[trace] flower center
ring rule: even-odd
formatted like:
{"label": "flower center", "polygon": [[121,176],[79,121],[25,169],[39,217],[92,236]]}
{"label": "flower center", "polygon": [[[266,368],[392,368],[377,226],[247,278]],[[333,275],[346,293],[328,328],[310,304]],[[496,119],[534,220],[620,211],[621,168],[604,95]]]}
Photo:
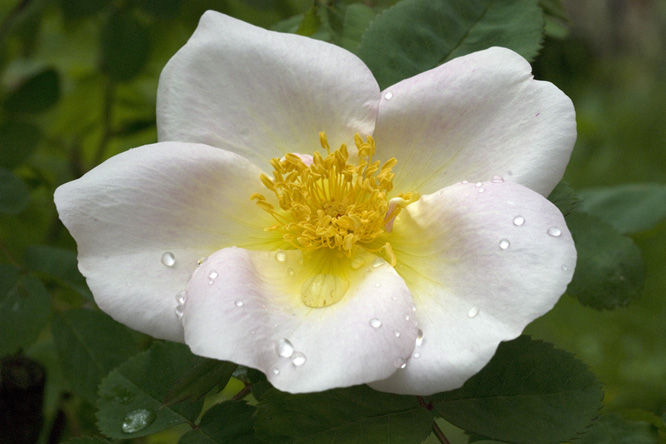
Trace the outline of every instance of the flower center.
{"label": "flower center", "polygon": [[[373,242],[383,233],[391,231],[394,219],[403,207],[419,198],[417,193],[408,193],[389,200],[388,195],[392,188],[394,174],[390,171],[397,162],[394,157],[382,164],[372,159],[375,152],[374,139],[369,135],[364,142],[357,133],[355,140],[359,159],[356,165],[349,163],[349,155],[346,145],[341,145],[339,149],[331,152],[325,133],[320,132],[320,144],[327,152],[326,158],[316,151],[312,157],[288,153],[281,159],[272,159],[273,180],[263,173],[260,178],[265,187],[276,195],[279,208],[275,208],[262,194],[255,193],[250,197],[256,200],[258,206],[273,216],[277,223],[265,230],[280,232],[284,241],[302,251],[304,255],[320,250],[338,252],[327,261],[326,268],[336,268],[330,262],[349,261],[357,254],[359,245],[369,252],[381,252],[390,264],[395,266],[396,260],[390,243]],[[326,287],[303,301],[310,306],[324,306],[337,302],[344,294],[344,292],[331,301],[324,278],[313,287]],[[327,294],[325,299],[317,297],[318,293]]]}

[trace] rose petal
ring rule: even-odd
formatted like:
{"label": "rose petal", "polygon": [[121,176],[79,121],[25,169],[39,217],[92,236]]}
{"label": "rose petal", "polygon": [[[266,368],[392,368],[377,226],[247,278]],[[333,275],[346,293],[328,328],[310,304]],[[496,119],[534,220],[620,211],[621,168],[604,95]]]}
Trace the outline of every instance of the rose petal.
{"label": "rose petal", "polygon": [[213,146],[231,146],[233,150],[263,168],[271,158],[279,158],[288,152],[311,153],[320,148],[319,132],[324,130],[333,149],[345,142],[353,146],[353,134],[372,135],[379,97],[379,88],[369,69],[354,55],[336,46],[299,36],[268,31],[210,10],[204,14],[195,33],[185,46],[172,58],[163,71],[160,80],[157,111],[159,139],[206,143]]}
{"label": "rose petal", "polygon": [[[184,289],[190,274],[197,267],[197,259],[229,245],[274,247],[264,228],[273,223],[269,215],[250,200],[250,193],[261,190],[260,169],[236,154],[203,145],[176,143],[160,143],[130,150],[108,160],[79,179],[63,185],[56,190],[55,201],[61,219],[77,242],[80,268],[100,307],[117,320],[135,329],[159,338],[182,340],[182,327],[174,312],[176,294]],[[166,252],[171,252],[175,260],[171,267],[166,265],[161,260]],[[167,264],[171,262],[168,255],[163,258]]]}
{"label": "rose petal", "polygon": [[488,182],[479,184],[457,184],[423,197],[403,211],[395,223],[391,241],[399,262],[396,269],[406,281],[417,307],[416,316],[423,334],[423,344],[417,346],[405,370],[371,386],[383,391],[426,395],[459,387],[489,361],[501,341],[516,338],[526,325],[552,308],[571,280],[576,261],[576,253],[573,241],[559,210],[542,196],[518,184]]}
{"label": "rose petal", "polygon": [[381,159],[396,158],[394,189],[399,192],[417,191],[423,194],[430,193],[461,180],[477,181],[488,180],[497,174],[547,196],[562,177],[576,138],[575,113],[570,99],[549,82],[533,80],[530,65],[516,53],[504,48],[492,48],[455,59],[439,67],[398,83],[383,92],[374,136]]}
{"label": "rose petal", "polygon": [[[348,274],[349,290],[339,302],[323,308],[311,308],[301,303],[300,290],[309,274],[308,263],[299,265],[300,252],[296,250],[273,252],[228,248],[214,253],[194,274],[187,288],[188,296],[184,315],[185,341],[195,354],[234,362],[262,370],[276,388],[293,393],[318,391],[359,384],[385,378],[397,370],[411,353],[416,335],[410,294],[403,281],[388,264],[371,266],[372,260],[356,270],[350,269]],[[284,339],[294,345],[280,356],[277,349]]]}

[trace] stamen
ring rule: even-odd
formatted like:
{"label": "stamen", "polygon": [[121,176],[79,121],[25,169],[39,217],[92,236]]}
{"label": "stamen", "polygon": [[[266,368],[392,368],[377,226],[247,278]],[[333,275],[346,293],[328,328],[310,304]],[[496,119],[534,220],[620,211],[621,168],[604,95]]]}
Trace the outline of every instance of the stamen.
{"label": "stamen", "polygon": [[[289,152],[281,159],[272,159],[273,179],[263,174],[259,178],[267,190],[275,194],[279,208],[269,202],[263,194],[255,193],[249,197],[261,208],[273,216],[277,223],[265,229],[280,232],[283,240],[308,255],[317,250],[336,250],[336,261],[346,257],[347,262],[360,254],[381,253],[391,265],[395,265],[397,260],[390,243],[386,242],[382,247],[372,244],[382,233],[391,232],[395,218],[403,208],[419,198],[418,193],[404,193],[389,200],[387,196],[394,186],[392,168],[398,163],[394,157],[382,164],[373,160],[375,141],[370,135],[364,141],[357,133],[354,138],[359,159],[356,165],[349,164],[349,154],[345,143],[332,152],[325,133],[319,132],[320,144],[327,154],[324,158],[319,152],[314,152],[310,160],[309,156]],[[347,286],[332,272],[312,276],[303,284],[302,299],[308,306],[319,307],[335,303],[343,296]]]}

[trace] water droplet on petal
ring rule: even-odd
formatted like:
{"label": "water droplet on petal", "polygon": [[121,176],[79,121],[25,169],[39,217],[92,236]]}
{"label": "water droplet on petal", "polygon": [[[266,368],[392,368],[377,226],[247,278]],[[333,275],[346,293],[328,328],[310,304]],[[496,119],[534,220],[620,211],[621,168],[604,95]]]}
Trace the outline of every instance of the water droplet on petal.
{"label": "water droplet on petal", "polygon": [[561,269],[564,271],[568,271],[569,268],[567,267],[569,266],[563,265],[562,264]]}
{"label": "water droplet on petal", "polygon": [[291,342],[287,339],[282,338],[278,341],[276,345],[276,350],[277,354],[281,357],[287,358],[291,357],[294,353],[294,348]]}
{"label": "water droplet on petal", "polygon": [[295,272],[294,272],[293,268],[288,268],[287,270],[287,274],[290,276],[294,276]]}
{"label": "water droplet on petal", "polygon": [[184,305],[187,299],[187,293],[184,289],[176,294],[176,300],[179,305]]}
{"label": "water droplet on petal", "polygon": [[304,261],[303,257],[299,257],[297,260],[297,262],[299,265],[303,265],[304,263]]}
{"label": "water droplet on petal", "polygon": [[410,319],[410,315],[407,313],[405,313],[404,316],[405,321],[409,321]]}
{"label": "water droplet on petal", "polygon": [[124,433],[134,433],[142,430],[155,421],[156,417],[155,412],[144,409],[138,409],[128,413],[123,420],[121,428]]}
{"label": "water droplet on petal", "polygon": [[415,304],[412,304],[412,312],[416,312],[417,308]]}
{"label": "water droplet on petal", "polygon": [[386,263],[385,260],[379,257],[378,257],[373,260],[372,265],[373,268],[377,268],[384,265]]}
{"label": "water droplet on petal", "polygon": [[287,258],[287,255],[285,251],[281,250],[277,250],[275,254],[275,259],[279,262],[285,262]]}
{"label": "water droplet on petal", "polygon": [[424,336],[422,330],[419,329],[417,332],[416,340],[416,344],[417,346],[421,346],[423,344],[424,340]]}
{"label": "water droplet on petal", "polygon": [[178,304],[180,305],[177,305],[174,311],[175,315],[179,318],[182,318],[184,313],[184,305]]}
{"label": "water droplet on petal", "polygon": [[421,355],[422,354],[418,352],[414,352],[412,356],[413,359],[417,359],[420,358]]}
{"label": "water droplet on petal", "polygon": [[395,337],[397,338],[400,337],[401,334],[400,333],[398,330],[394,330],[393,332]]}
{"label": "water droplet on petal", "polygon": [[176,260],[174,254],[170,252],[166,252],[162,255],[161,260],[162,264],[168,267],[173,267],[175,264]]}
{"label": "water droplet on petal", "polygon": [[240,307],[239,308],[243,306],[244,304],[245,303],[241,300],[236,300],[234,303],[236,307]]}
{"label": "water droplet on petal", "polygon": [[355,270],[357,270],[361,268],[365,265],[366,262],[364,258],[357,256],[352,259],[352,260],[350,264],[351,268]]}
{"label": "water droplet on petal", "polygon": [[547,233],[549,236],[554,237],[559,237],[562,233],[561,229],[555,226],[551,226],[553,227],[548,228]]}
{"label": "water droplet on petal", "polygon": [[370,320],[370,326],[374,328],[378,328],[381,327],[382,323],[379,319],[375,318],[374,318]]}
{"label": "water droplet on petal", "polygon": [[504,250],[508,249],[510,245],[510,241],[506,239],[502,239],[499,243],[499,248],[503,250]]}
{"label": "water droplet on petal", "polygon": [[492,183],[500,183],[504,182],[504,180],[502,176],[496,175],[497,176],[493,176],[491,180]]}
{"label": "water droplet on petal", "polygon": [[460,184],[468,184],[469,182],[470,181],[464,180],[460,182],[462,183]]}
{"label": "water droplet on petal", "polygon": [[207,259],[207,257],[205,256],[202,257],[197,260],[197,263],[199,266],[203,264]]}
{"label": "water droplet on petal", "polygon": [[215,271],[211,271],[208,276],[209,278],[213,280],[217,278],[220,275]]}
{"label": "water droplet on petal", "polygon": [[291,359],[294,366],[302,366],[306,361],[306,357],[303,353],[299,352],[295,352],[297,353],[294,353]]}
{"label": "water droplet on petal", "polygon": [[471,318],[472,318],[476,317],[479,313],[480,311],[478,307],[476,306],[471,307],[468,312],[468,317]]}
{"label": "water droplet on petal", "polygon": [[406,360],[402,358],[398,357],[399,358],[394,359],[393,364],[395,368],[404,369],[407,365]]}
{"label": "water droplet on petal", "polygon": [[389,91],[390,92],[386,92],[385,97],[386,100],[391,100],[393,96],[393,93]]}
{"label": "water droplet on petal", "polygon": [[483,184],[482,182],[478,182],[474,185],[477,187],[481,187]]}
{"label": "water droplet on petal", "polygon": [[301,301],[309,307],[316,308],[320,308],[334,304],[343,298],[349,286],[349,281],[339,275],[319,273],[311,276],[302,283],[301,288]]}
{"label": "water droplet on petal", "polygon": [[518,226],[522,226],[525,222],[525,221],[524,217],[520,216],[516,216],[513,220],[513,225]]}
{"label": "water droplet on petal", "polygon": [[376,283],[375,286],[376,288],[380,288],[381,287],[381,283]]}
{"label": "water droplet on petal", "polygon": [[479,188],[478,191],[478,193],[482,193],[486,191],[485,190],[484,188]]}
{"label": "water droplet on petal", "polygon": [[278,375],[280,374],[280,370],[278,368],[274,368],[273,367],[272,372],[274,375]]}

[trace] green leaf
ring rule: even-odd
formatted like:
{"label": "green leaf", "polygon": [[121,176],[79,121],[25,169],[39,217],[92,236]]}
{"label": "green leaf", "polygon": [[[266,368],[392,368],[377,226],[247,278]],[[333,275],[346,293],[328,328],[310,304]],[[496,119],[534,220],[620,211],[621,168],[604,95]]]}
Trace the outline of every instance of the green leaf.
{"label": "green leaf", "polygon": [[572,188],[565,182],[559,182],[548,197],[548,200],[552,202],[561,211],[563,215],[567,216],[569,214],[579,205],[581,201]]}
{"label": "green leaf", "polygon": [[347,6],[342,0],[331,0],[323,3],[321,5],[315,2],[316,11],[318,15],[318,19],[327,31],[331,42],[335,44],[339,44],[342,32],[345,13]]}
{"label": "green leaf", "polygon": [[403,0],[377,16],[368,28],[356,53],[371,69],[381,87],[385,88],[399,81],[435,67],[450,59],[492,46],[503,46],[514,50],[530,60],[536,55],[540,47],[544,23],[542,10],[538,7],[537,0],[457,0],[451,1],[435,0]]}
{"label": "green leaf", "polygon": [[46,69],[34,75],[25,81],[15,90],[11,93],[4,103],[4,108],[11,113],[36,113],[44,111],[56,104],[60,97],[59,75],[54,69]]}
{"label": "green leaf", "polygon": [[557,38],[564,38],[568,35],[570,24],[570,20],[565,8],[561,0],[539,0],[539,4],[544,11],[546,21],[545,30],[546,35]]}
{"label": "green leaf", "polygon": [[23,211],[29,205],[30,199],[30,193],[24,182],[14,173],[0,166],[0,213],[7,214],[17,214]]}
{"label": "green leaf", "polygon": [[356,52],[362,40],[364,33],[374,18],[376,14],[371,8],[361,3],[355,3],[347,6],[345,10],[342,31],[338,44],[349,51]]}
{"label": "green leaf", "polygon": [[375,16],[375,12],[371,8],[366,5],[361,3],[347,4],[342,1],[338,0],[320,6],[318,12],[322,22],[327,30],[332,42],[340,46],[353,52],[356,51],[367,28]]}
{"label": "green leaf", "polygon": [[550,444],[569,440],[588,427],[600,408],[603,394],[599,382],[583,363],[577,360],[569,353],[554,348],[549,344],[523,336],[513,341],[500,344],[495,356],[485,368],[466,382],[462,388],[433,396],[435,410],[446,420],[468,432],[482,435],[491,439],[515,443]]}
{"label": "green leaf", "polygon": [[170,405],[185,400],[196,401],[211,391],[215,386],[222,390],[232,376],[238,365],[229,362],[210,359],[204,359],[186,371],[170,390],[165,399],[165,404]]}
{"label": "green leaf", "polygon": [[43,285],[37,278],[27,275],[21,275],[19,269],[12,266],[0,265],[0,315],[3,319],[0,323],[0,356],[11,354],[32,343],[37,337],[47,323],[50,311],[50,297]]}
{"label": "green leaf", "polygon": [[433,418],[429,411],[419,406],[416,397],[395,395],[377,392],[365,386],[357,386],[352,388],[331,390],[323,393],[291,395],[272,389],[263,395],[256,414],[256,434],[263,442],[272,443],[287,442],[297,444],[319,444],[336,442],[336,444],[373,443],[419,444],[431,433]]}
{"label": "green leaf", "polygon": [[103,70],[113,79],[122,82],[131,80],[138,75],[147,62],[150,50],[150,42],[148,34],[143,25],[130,15],[118,13],[110,16],[101,33],[101,52]]}
{"label": "green leaf", "polygon": [[653,426],[646,422],[635,422],[624,420],[620,414],[608,414],[603,416],[575,443],[579,444],[658,444],[659,440],[657,430]]}
{"label": "green leaf", "polygon": [[260,442],[254,436],[254,430],[252,422],[252,416],[257,409],[253,406],[248,405],[244,402],[234,401],[226,401],[215,405],[208,410],[203,416],[197,428],[183,435],[177,444],[251,444]]}
{"label": "green leaf", "polygon": [[116,322],[102,312],[83,309],[74,309],[54,317],[52,327],[55,342],[63,371],[75,392],[91,403],[97,398],[97,388],[102,378],[115,367],[137,352],[137,348],[127,328]]}
{"label": "green leaf", "polygon": [[75,291],[90,301],[94,300],[89,289],[84,278],[78,270],[78,262],[76,254],[72,251],[50,246],[43,245],[41,246],[29,246],[26,251],[26,267],[32,271],[42,273],[47,276],[55,279],[63,285]]}
{"label": "green leaf", "polygon": [[155,342],[147,351],[134,357],[111,372],[100,384],[97,405],[98,427],[103,434],[112,439],[127,439],[147,435],[184,422],[193,422],[200,413],[203,401],[191,403],[187,401],[165,407],[163,403],[172,386],[192,367],[202,362],[204,358],[194,356],[184,344]]}
{"label": "green leaf", "polygon": [[20,165],[31,155],[41,138],[41,130],[36,126],[32,124],[18,121],[8,121],[0,125],[0,167],[11,169]]}
{"label": "green leaf", "polygon": [[490,2],[489,6],[483,17],[473,26],[457,48],[450,55],[447,60],[494,46],[499,46],[512,49],[531,62],[538,54],[541,47],[545,22],[542,9],[538,6],[538,0],[495,0]]}
{"label": "green leaf", "polygon": [[575,212],[566,217],[567,224],[575,242],[578,254],[576,269],[572,280],[567,289],[568,294],[575,297],[583,304],[599,309],[610,309],[626,305],[641,294],[645,279],[645,272],[641,252],[632,239],[620,234],[613,228],[592,215]]}
{"label": "green leaf", "polygon": [[582,200],[579,210],[596,216],[613,227],[621,233],[630,234],[648,230],[654,227],[666,218],[666,185],[660,184],[649,184],[628,184],[605,188],[597,188],[581,190],[579,194]]}
{"label": "green leaf", "polygon": [[318,31],[320,24],[320,20],[317,14],[318,4],[314,3],[305,13],[302,20],[299,25],[297,31],[296,29],[296,34],[306,36],[310,36],[314,34]]}

